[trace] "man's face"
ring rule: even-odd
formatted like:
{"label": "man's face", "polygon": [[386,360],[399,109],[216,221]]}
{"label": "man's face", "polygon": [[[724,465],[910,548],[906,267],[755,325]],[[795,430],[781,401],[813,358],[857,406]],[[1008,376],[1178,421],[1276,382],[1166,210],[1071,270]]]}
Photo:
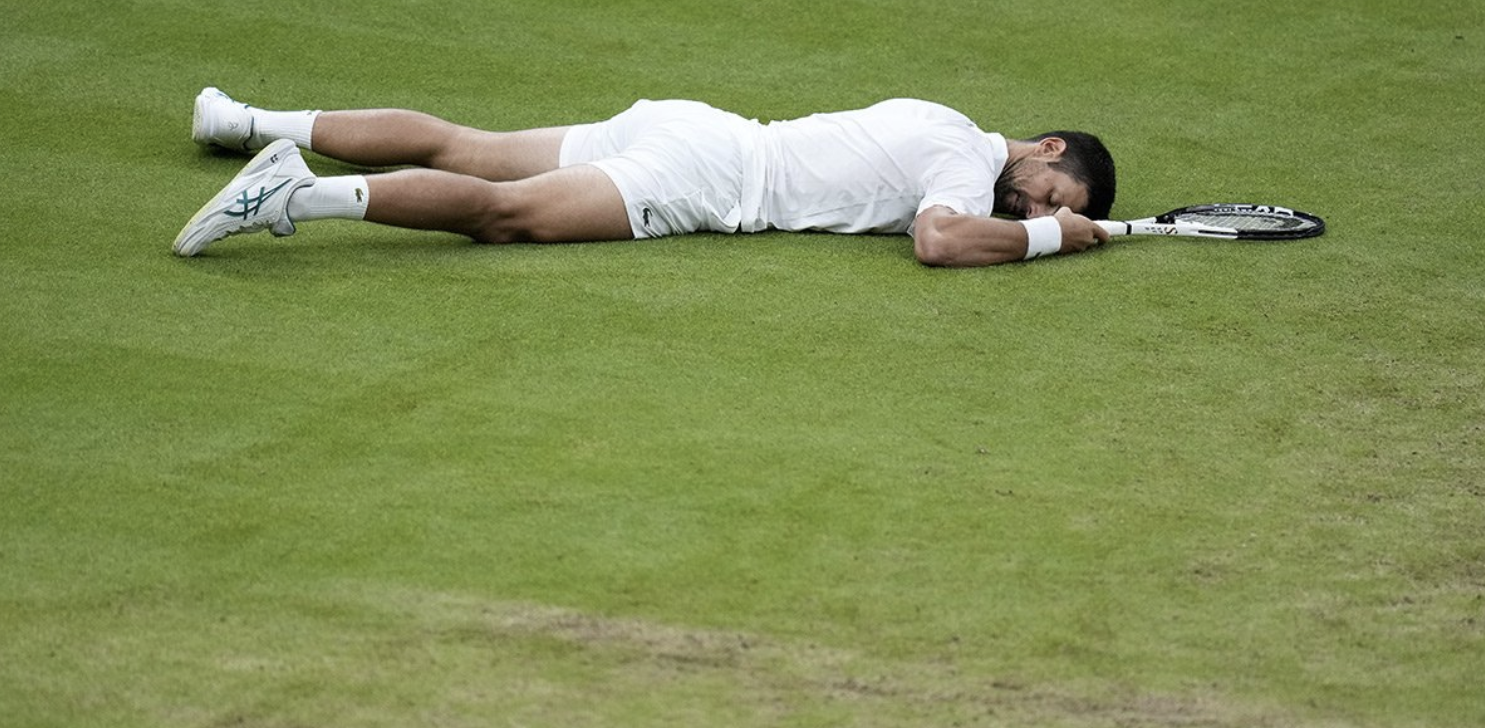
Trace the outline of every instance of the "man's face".
{"label": "man's face", "polygon": [[1061,207],[1068,207],[1080,214],[1086,209],[1090,198],[1087,188],[1067,174],[1052,167],[1044,160],[1033,157],[1008,165],[995,184],[996,211],[1019,219],[1052,215]]}

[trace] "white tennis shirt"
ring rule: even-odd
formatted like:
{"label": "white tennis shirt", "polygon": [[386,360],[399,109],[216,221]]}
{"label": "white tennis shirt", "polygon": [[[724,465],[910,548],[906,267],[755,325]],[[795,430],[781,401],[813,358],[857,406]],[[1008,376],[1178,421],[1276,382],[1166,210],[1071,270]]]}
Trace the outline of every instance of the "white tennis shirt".
{"label": "white tennis shirt", "polygon": [[777,121],[758,127],[752,173],[745,176],[740,229],[746,233],[771,228],[789,231],[816,230],[843,233],[908,233],[918,212],[942,204],[960,213],[985,216],[994,210],[994,184],[1006,164],[1009,150],[1002,135],[981,131],[968,117],[946,106],[921,100],[893,99],[860,110],[819,114],[795,120]]}

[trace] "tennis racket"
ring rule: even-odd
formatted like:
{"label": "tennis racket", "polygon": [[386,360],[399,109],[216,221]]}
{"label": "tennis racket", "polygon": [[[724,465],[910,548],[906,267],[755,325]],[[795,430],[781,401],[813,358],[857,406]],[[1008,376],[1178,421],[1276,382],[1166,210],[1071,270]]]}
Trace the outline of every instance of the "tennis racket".
{"label": "tennis racket", "polygon": [[1293,240],[1318,236],[1325,232],[1325,222],[1320,217],[1286,208],[1268,205],[1234,204],[1209,204],[1181,208],[1153,217],[1128,221],[1098,221],[1112,236],[1149,235],[1267,241]]}

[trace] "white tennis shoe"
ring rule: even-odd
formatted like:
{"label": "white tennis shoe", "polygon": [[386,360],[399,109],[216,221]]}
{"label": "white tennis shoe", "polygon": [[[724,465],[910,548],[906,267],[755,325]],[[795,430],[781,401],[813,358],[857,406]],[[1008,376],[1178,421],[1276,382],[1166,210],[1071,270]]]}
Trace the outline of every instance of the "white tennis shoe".
{"label": "white tennis shoe", "polygon": [[193,111],[192,138],[197,144],[218,146],[235,151],[254,151],[264,147],[264,143],[255,133],[255,125],[253,116],[247,105],[236,101],[215,87],[206,87],[196,97]]}
{"label": "white tennis shoe", "polygon": [[289,199],[296,190],[313,185],[316,179],[305,163],[295,143],[289,140],[279,140],[270,144],[257,154],[226,187],[196,213],[180,232],[173,245],[174,254],[184,257],[194,256],[211,244],[228,236],[255,232],[267,229],[275,236],[288,236],[296,232],[287,212]]}

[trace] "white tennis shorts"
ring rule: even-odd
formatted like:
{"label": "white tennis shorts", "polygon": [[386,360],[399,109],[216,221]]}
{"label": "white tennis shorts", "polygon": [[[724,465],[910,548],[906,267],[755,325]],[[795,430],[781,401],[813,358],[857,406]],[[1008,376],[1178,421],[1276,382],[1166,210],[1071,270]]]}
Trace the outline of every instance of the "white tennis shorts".
{"label": "white tennis shorts", "polygon": [[743,217],[743,198],[751,180],[758,123],[699,102],[678,100],[658,101],[642,100],[610,120],[571,127],[562,141],[559,165],[591,164],[604,172],[616,184],[625,203],[635,239],[704,231],[737,232]]}

